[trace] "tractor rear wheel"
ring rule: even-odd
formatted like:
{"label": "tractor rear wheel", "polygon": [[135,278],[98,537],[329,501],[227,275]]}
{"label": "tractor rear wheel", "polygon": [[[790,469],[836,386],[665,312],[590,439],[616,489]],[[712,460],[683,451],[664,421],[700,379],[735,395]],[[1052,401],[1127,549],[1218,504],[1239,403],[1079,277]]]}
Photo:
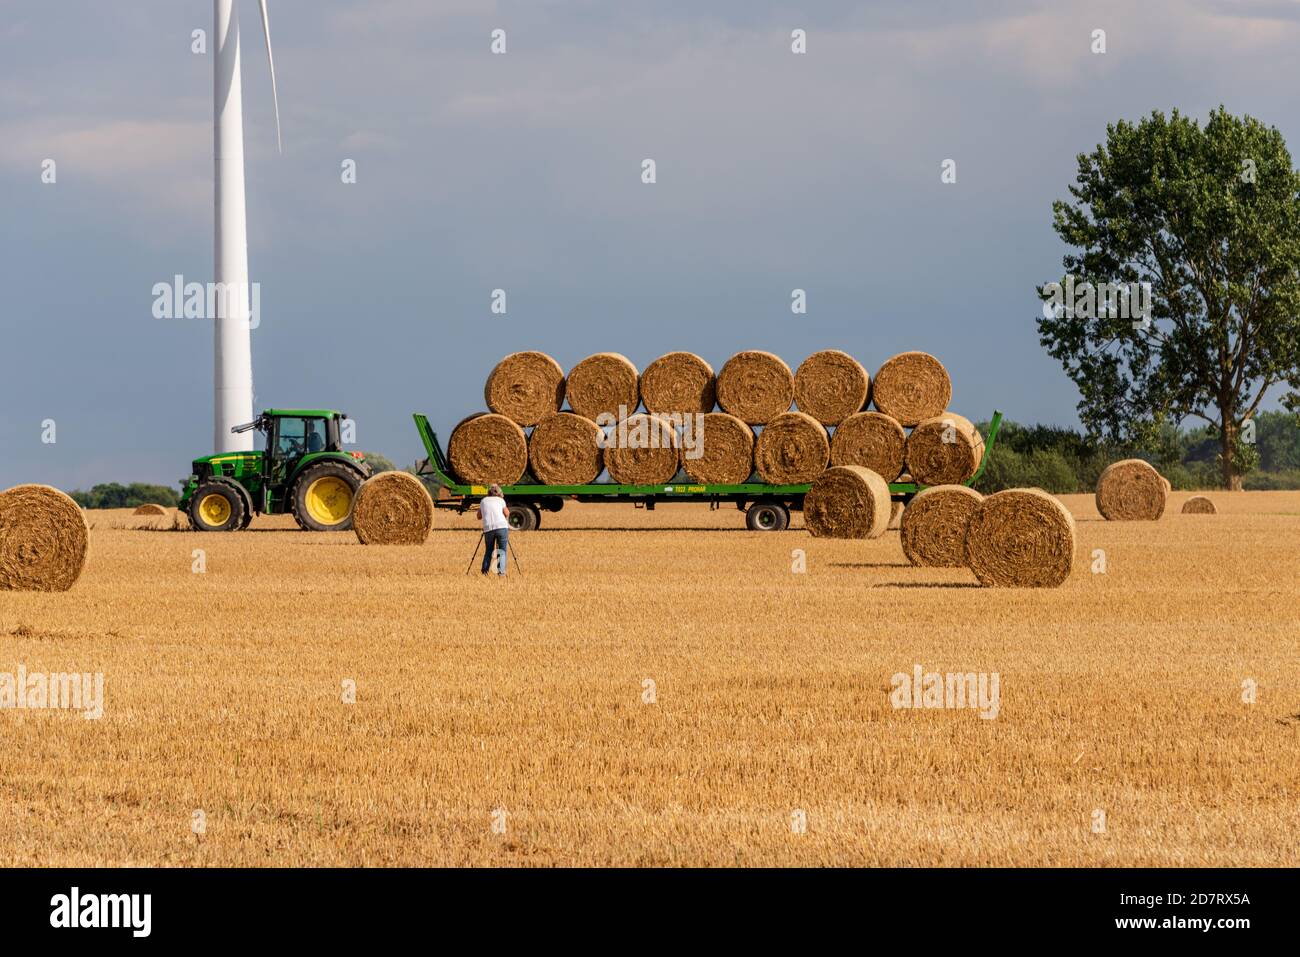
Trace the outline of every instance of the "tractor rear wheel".
{"label": "tractor rear wheel", "polygon": [[240,494],[244,505],[244,516],[239,527],[240,530],[246,529],[251,523],[256,511],[254,505],[252,495],[245,486],[236,482],[234,486]]}
{"label": "tractor rear wheel", "polygon": [[219,479],[203,482],[196,490],[189,503],[188,512],[191,527],[198,531],[234,531],[244,527],[246,510],[243,491],[236,483]]}
{"label": "tractor rear wheel", "polygon": [[352,529],[352,508],[356,493],[363,479],[356,471],[337,462],[323,462],[307,468],[295,483],[292,498],[293,514],[300,527],[308,531],[346,531]]}

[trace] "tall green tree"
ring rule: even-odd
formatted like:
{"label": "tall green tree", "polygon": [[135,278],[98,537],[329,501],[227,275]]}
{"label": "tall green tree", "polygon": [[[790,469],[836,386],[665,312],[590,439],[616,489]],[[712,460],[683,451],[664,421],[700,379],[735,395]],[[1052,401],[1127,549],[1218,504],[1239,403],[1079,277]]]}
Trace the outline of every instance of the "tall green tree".
{"label": "tall green tree", "polygon": [[[1150,283],[1149,322],[1105,308],[1078,311],[1046,308],[1038,322],[1041,342],[1081,390],[1080,416],[1088,431],[1122,442],[1142,442],[1164,423],[1194,417],[1209,423],[1218,438],[1223,486],[1236,490],[1256,457],[1242,430],[1271,388],[1285,383],[1284,405],[1300,410],[1300,179],[1280,132],[1248,116],[1235,117],[1220,106],[1203,126],[1175,110],[1168,118],[1158,111],[1135,124],[1124,121],[1108,126],[1106,140],[1092,153],[1079,155],[1076,183],[1068,188],[1072,199],[1053,202],[1055,232],[1073,249],[1062,260],[1074,283]],[[1045,301],[1053,298],[1050,285],[1038,289]]]}

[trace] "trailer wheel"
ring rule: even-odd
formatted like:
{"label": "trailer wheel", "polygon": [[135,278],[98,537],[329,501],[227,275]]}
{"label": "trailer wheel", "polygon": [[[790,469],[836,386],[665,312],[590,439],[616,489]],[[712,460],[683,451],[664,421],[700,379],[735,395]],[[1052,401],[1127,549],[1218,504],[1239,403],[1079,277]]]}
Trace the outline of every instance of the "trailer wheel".
{"label": "trailer wheel", "polygon": [[536,507],[530,504],[516,504],[509,506],[509,512],[508,521],[510,529],[514,531],[528,531],[538,529],[541,523],[540,514]]}
{"label": "trailer wheel", "polygon": [[746,524],[748,529],[755,531],[778,531],[785,530],[789,523],[789,512],[783,504],[771,502],[758,502],[751,505],[746,513]]}

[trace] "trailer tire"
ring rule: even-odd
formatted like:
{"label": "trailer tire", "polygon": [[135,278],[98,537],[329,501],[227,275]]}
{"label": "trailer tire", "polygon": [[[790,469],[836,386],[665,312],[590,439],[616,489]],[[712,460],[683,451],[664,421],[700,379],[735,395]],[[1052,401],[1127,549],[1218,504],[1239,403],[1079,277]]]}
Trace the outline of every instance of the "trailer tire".
{"label": "trailer tire", "polygon": [[789,512],[785,505],[779,502],[754,502],[746,512],[746,524],[748,529],[754,531],[782,531],[789,527]]}
{"label": "trailer tire", "polygon": [[541,522],[540,513],[536,507],[530,504],[515,504],[509,506],[509,515],[507,520],[511,531],[529,531],[539,529]]}

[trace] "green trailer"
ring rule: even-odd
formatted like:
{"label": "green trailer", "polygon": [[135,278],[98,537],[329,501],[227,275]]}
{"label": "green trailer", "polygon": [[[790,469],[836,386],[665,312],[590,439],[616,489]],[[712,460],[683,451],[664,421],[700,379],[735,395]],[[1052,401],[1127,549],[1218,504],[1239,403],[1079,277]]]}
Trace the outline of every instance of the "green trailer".
{"label": "green trailer", "polygon": [[[752,530],[777,531],[788,528],[790,511],[800,511],[811,484],[783,485],[748,483],[729,485],[700,484],[686,478],[663,485],[629,485],[606,482],[581,485],[518,484],[502,487],[510,506],[510,527],[525,531],[540,528],[542,511],[559,512],[567,499],[580,502],[629,502],[652,511],[659,504],[678,502],[708,502],[713,509],[729,502],[745,513],[747,527]],[[445,453],[425,414],[412,415],[428,457],[421,462],[417,473],[446,489],[449,497],[436,499],[436,507],[466,512],[488,493],[486,486],[461,483],[452,473]],[[965,485],[973,485],[979,478],[993,448],[1002,419],[1002,412],[994,411],[980,468]],[[889,486],[892,497],[905,503],[925,486],[907,482],[893,482]]]}

